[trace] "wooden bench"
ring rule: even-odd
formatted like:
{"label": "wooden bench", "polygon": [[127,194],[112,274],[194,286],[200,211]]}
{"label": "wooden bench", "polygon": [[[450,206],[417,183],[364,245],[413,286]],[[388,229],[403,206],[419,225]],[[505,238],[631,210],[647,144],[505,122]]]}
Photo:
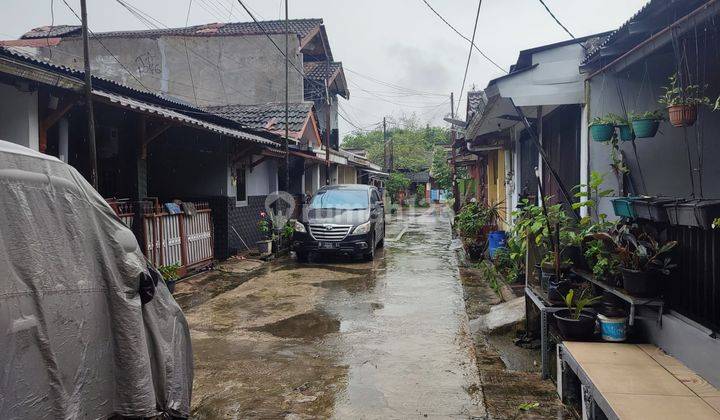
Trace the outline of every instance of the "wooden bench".
{"label": "wooden bench", "polygon": [[560,398],[566,403],[577,391],[577,382],[580,382],[580,394],[575,396],[581,400],[583,420],[600,418],[640,420],[681,419],[720,419],[720,391],[676,359],[668,355],[654,345],[640,344],[566,342],[557,346],[558,376],[557,385]]}

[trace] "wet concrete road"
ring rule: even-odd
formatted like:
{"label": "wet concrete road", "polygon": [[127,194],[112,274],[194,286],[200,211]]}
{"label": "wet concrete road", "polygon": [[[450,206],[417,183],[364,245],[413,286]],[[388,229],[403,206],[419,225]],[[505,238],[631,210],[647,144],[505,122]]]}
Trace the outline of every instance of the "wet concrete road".
{"label": "wet concrete road", "polygon": [[196,366],[192,414],[197,418],[306,418],[325,417],[348,418],[466,418],[484,416],[472,343],[467,333],[467,319],[454,254],[449,248],[450,232],[448,215],[439,207],[423,210],[388,225],[388,240],[405,228],[406,232],[399,241],[389,241],[371,264],[338,259],[299,266],[291,260],[274,263],[248,279],[238,274],[224,274],[223,283],[238,281],[238,287],[225,287],[223,291],[186,311],[192,332]]}

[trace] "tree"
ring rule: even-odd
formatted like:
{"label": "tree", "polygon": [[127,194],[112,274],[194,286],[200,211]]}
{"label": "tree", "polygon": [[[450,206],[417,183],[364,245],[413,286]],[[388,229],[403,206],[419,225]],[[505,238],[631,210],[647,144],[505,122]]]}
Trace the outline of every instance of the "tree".
{"label": "tree", "polygon": [[391,201],[395,202],[394,201],[397,193],[404,190],[409,186],[411,182],[408,177],[401,173],[391,173],[388,179],[385,184],[385,187],[389,194]]}
{"label": "tree", "polygon": [[[431,165],[434,148],[438,145],[448,143],[448,133],[446,129],[439,127],[421,126],[416,117],[403,117],[398,121],[389,120],[388,140],[392,140],[394,155],[394,169],[406,170],[414,172],[426,169]],[[377,164],[383,166],[384,154],[383,136],[382,128],[367,132],[355,132],[343,138],[342,147],[348,149],[361,149],[367,152],[368,159]]]}
{"label": "tree", "polygon": [[448,162],[448,152],[442,147],[436,147],[433,156],[433,163],[431,169],[432,176],[435,180],[439,189],[442,189],[452,193],[452,174],[450,165]]}

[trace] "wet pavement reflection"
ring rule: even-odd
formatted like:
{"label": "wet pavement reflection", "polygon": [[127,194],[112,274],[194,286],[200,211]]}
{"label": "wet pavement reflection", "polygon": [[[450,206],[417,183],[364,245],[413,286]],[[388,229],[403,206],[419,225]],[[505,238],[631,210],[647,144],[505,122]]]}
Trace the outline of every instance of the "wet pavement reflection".
{"label": "wet pavement reflection", "polygon": [[[478,375],[454,253],[449,249],[450,231],[448,216],[441,207],[417,211],[389,225],[386,245],[373,262],[363,263],[345,259],[324,259],[303,265],[287,260],[273,263],[270,268],[249,280],[238,280],[238,284],[191,308],[186,312],[192,333],[196,364],[192,414],[197,418],[285,417],[290,418],[332,417],[341,418],[465,418],[483,415]],[[407,230],[400,240],[391,240],[406,226]]]}

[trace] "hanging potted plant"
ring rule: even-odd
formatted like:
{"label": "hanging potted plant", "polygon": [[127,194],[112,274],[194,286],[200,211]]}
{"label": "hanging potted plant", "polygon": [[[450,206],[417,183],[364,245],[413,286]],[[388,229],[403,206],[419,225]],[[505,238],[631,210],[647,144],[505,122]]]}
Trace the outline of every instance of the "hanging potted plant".
{"label": "hanging potted plant", "polygon": [[620,141],[631,141],[635,139],[635,134],[632,126],[628,118],[626,117],[614,114],[609,114],[608,117],[614,122],[614,126],[618,128],[619,136]]}
{"label": "hanging potted plant", "polygon": [[615,119],[611,118],[613,117],[609,115],[602,117],[595,117],[591,122],[590,127],[590,133],[594,141],[601,142],[606,142],[611,139],[615,132]]}
{"label": "hanging potted plant", "polygon": [[631,113],[629,118],[632,125],[632,130],[638,138],[651,138],[655,136],[659,128],[660,123],[665,119],[663,114],[658,110],[653,111],[648,111],[641,113]]}
{"label": "hanging potted plant", "polygon": [[663,87],[664,93],[660,98],[658,102],[667,107],[670,123],[675,127],[688,127],[693,125],[697,119],[698,105],[710,106],[710,99],[703,95],[704,88],[698,85],[689,85],[685,87],[679,86],[677,74],[673,74],[669,79],[669,85]]}
{"label": "hanging potted plant", "polygon": [[587,340],[594,334],[596,317],[594,313],[585,310],[585,308],[591,305],[602,298],[587,296],[589,288],[585,288],[578,296],[574,295],[576,290],[572,289],[564,296],[563,300],[567,308],[554,313],[558,328],[564,339],[569,340]]}
{"label": "hanging potted plant", "polygon": [[257,224],[258,230],[260,234],[262,239],[256,243],[261,256],[269,255],[272,251],[272,222],[265,212],[260,212],[259,214],[260,218]]}

